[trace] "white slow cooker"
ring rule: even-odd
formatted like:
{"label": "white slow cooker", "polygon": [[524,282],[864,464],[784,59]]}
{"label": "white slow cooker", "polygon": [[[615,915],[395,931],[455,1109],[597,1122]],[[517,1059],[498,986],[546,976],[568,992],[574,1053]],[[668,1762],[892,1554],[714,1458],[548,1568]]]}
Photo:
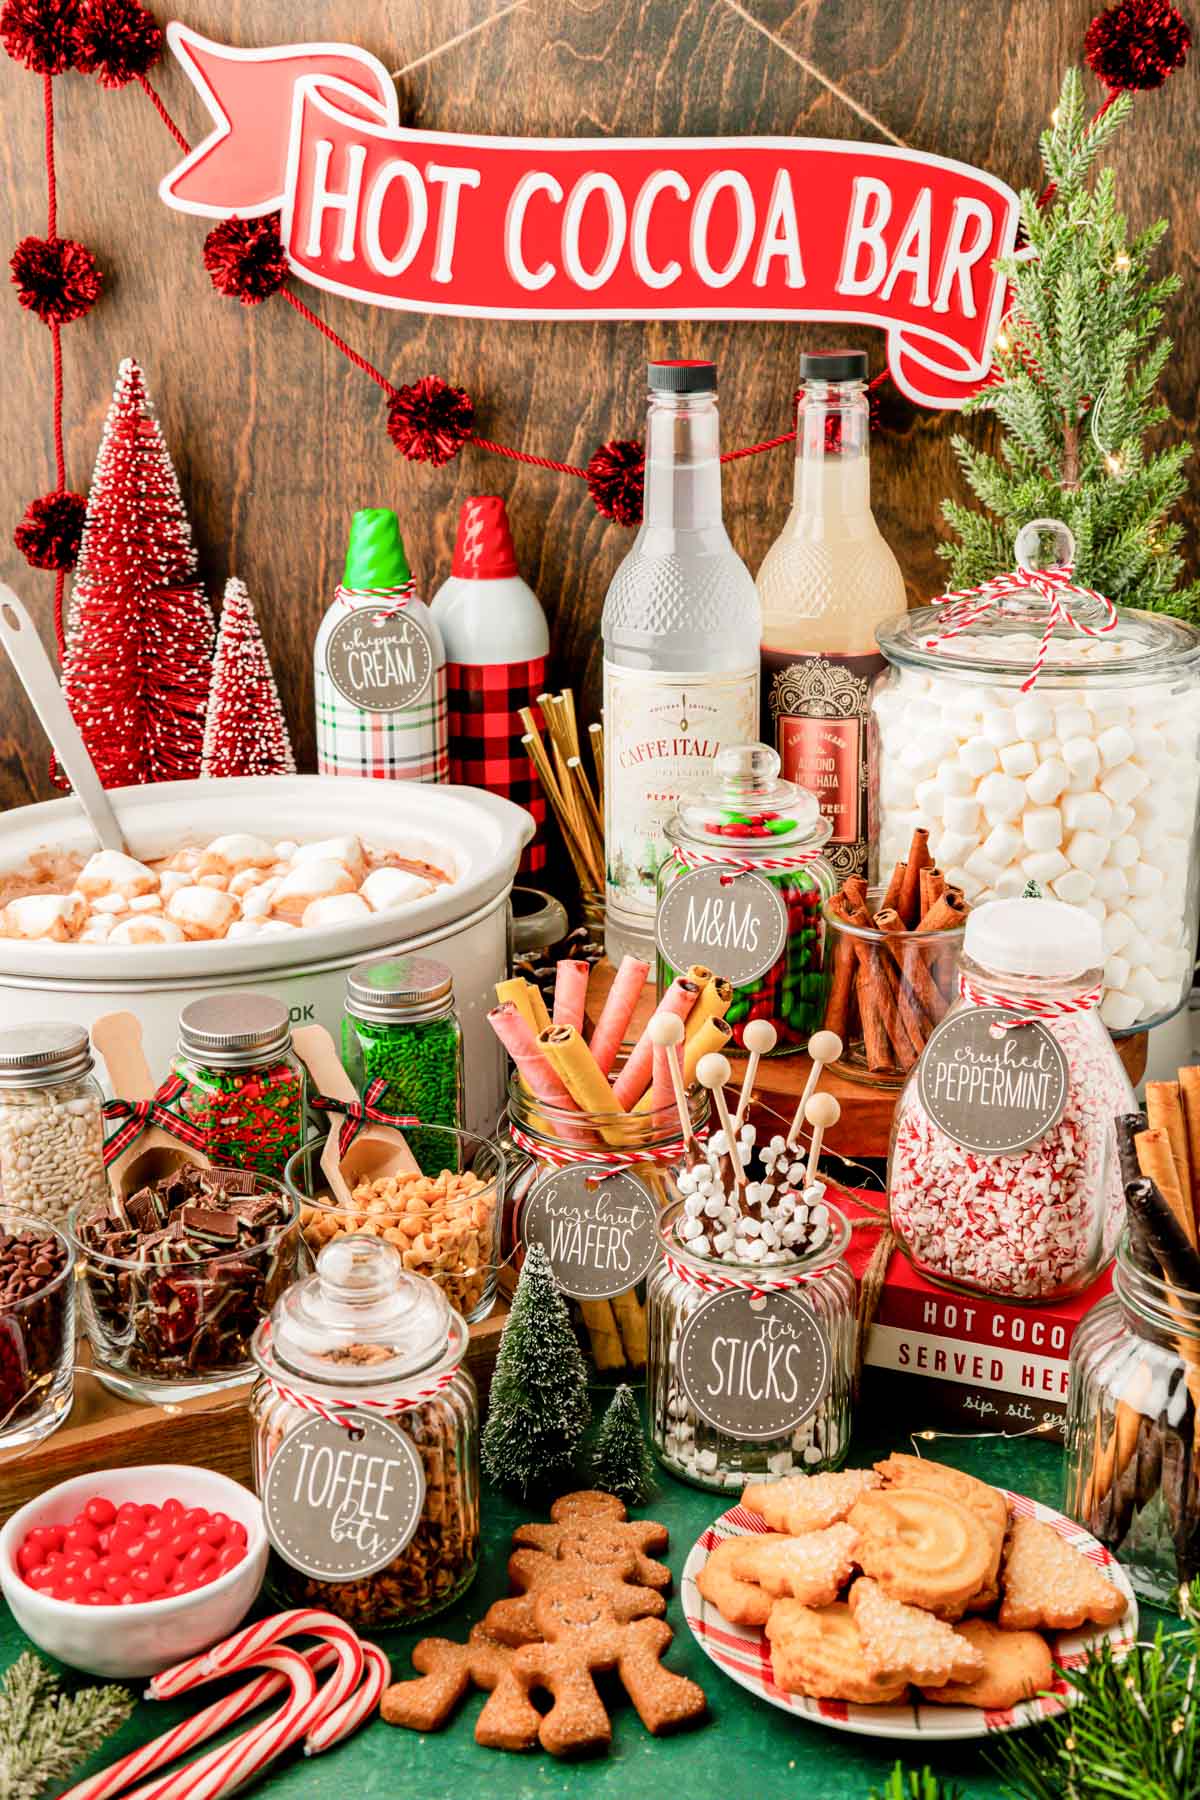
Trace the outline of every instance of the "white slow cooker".
{"label": "white slow cooker", "polygon": [[[372,954],[426,951],[450,966],[463,1027],[466,1070],[466,1126],[490,1134],[503,1102],[503,1055],[486,1021],[495,983],[506,973],[507,901],[522,849],[534,833],[528,812],[483,790],[456,786],[301,775],[169,783],[114,789],[108,793],[133,856],[152,859],[235,830],[304,842],[354,832],[370,845],[430,861],[454,877],[450,884],[396,912],[277,938],[121,947],[0,939],[0,1017],[7,1026],[52,1019],[88,1026],[103,1013],[124,1008],[140,1017],[148,1060],[157,1078],[165,1075],[175,1045],[178,1013],[191,1000],[220,989],[243,988],[274,994],[287,1004],[294,1024],[321,1023],[339,1040],[345,972]],[[0,819],[0,872],[20,870],[37,851],[62,851],[87,857],[96,844],[78,801],[69,798],[14,810]]]}

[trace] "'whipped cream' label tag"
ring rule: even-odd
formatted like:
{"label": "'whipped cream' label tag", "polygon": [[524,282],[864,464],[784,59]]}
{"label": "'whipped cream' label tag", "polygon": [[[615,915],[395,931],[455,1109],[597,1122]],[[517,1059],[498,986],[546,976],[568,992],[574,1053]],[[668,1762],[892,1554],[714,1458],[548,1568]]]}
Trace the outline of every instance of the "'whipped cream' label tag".
{"label": "'whipped cream' label tag", "polygon": [[405,1548],[417,1529],[425,1499],[424,1466],[409,1437],[396,1426],[366,1414],[353,1413],[354,1430],[318,1416],[302,1424],[285,1438],[268,1465],[263,1494],[265,1525],[272,1545],[290,1566],[315,1580],[345,1581],[361,1579],[387,1566]]}
{"label": "'whipped cream' label tag", "polygon": [[417,704],[427,694],[438,659],[420,601],[415,601],[395,612],[377,616],[369,607],[357,607],[336,625],[325,645],[326,668],[333,685],[345,700],[367,711],[379,713],[403,711]]}

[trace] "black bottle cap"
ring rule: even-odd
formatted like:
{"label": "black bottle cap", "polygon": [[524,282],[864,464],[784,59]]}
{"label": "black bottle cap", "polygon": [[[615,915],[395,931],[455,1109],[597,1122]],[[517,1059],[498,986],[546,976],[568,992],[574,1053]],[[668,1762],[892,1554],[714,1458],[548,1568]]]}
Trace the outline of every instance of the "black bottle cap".
{"label": "black bottle cap", "polygon": [[800,360],[800,379],[833,383],[852,382],[866,382],[868,378],[868,358],[865,352],[845,349],[802,352]]}
{"label": "black bottle cap", "polygon": [[652,391],[685,394],[715,391],[717,384],[716,364],[708,361],[684,360],[656,360],[648,363],[648,385]]}

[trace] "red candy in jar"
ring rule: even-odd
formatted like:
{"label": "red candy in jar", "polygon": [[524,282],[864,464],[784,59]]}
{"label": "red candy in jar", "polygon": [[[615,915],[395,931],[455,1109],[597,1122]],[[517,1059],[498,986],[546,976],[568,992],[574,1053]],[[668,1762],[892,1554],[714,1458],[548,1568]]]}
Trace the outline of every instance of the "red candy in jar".
{"label": "red candy in jar", "polygon": [[248,1540],[245,1526],[223,1513],[186,1505],[175,1497],[158,1504],[127,1502],[118,1507],[104,1495],[95,1495],[66,1523],[32,1527],[16,1552],[16,1568],[26,1584],[54,1599],[84,1605],[124,1605],[177,1597],[212,1583],[244,1560]]}

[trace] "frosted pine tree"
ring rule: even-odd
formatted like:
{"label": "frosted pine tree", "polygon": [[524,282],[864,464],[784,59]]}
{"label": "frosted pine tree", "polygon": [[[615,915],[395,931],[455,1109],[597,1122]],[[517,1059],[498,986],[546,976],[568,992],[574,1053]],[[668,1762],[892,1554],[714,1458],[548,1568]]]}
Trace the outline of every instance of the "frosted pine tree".
{"label": "frosted pine tree", "polygon": [[654,1488],[654,1466],[645,1438],[636,1396],[628,1385],[623,1384],[617,1387],[600,1423],[592,1453],[593,1479],[596,1487],[619,1498],[628,1505],[642,1505]]}
{"label": "frosted pine tree", "polygon": [[523,1499],[570,1477],[590,1415],[586,1370],[564,1301],[554,1281],[549,1261],[541,1245],[532,1245],[527,1252],[499,1348],[481,1446],[483,1467],[493,1482]]}
{"label": "frosted pine tree", "polygon": [[63,691],[105,787],[194,778],[200,774],[205,710],[212,670],[213,614],[198,577],[195,547],[178,480],[138,364],[128,358],[121,363],[92,481],[70,604],[62,678]]}
{"label": "frosted pine tree", "polygon": [[246,585],[236,577],[230,577],[225,586],[206,717],[201,773],[204,777],[267,776],[296,773],[296,763],[275,679]]}
{"label": "frosted pine tree", "polygon": [[1125,92],[1089,123],[1081,76],[1069,70],[1051,128],[1039,140],[1047,186],[1040,197],[1027,190],[1020,196],[1024,243],[998,266],[1011,283],[1010,307],[996,345],[993,383],[967,402],[963,413],[993,412],[1003,432],[996,456],[956,435],[954,449],[982,512],[947,499],[942,511],[960,541],[940,547],[956,588],[971,587],[1014,566],[1014,543],[1019,527],[1038,517],[1062,518],[1075,536],[1077,579],[1122,604],[1191,617],[1200,616],[1200,584],[1182,585],[1181,525],[1170,517],[1185,489],[1186,442],[1148,449],[1146,437],[1169,418],[1168,408],[1157,398],[1157,383],[1173,346],[1160,332],[1164,304],[1181,285],[1175,274],[1152,278],[1151,262],[1168,225],[1161,219],[1132,237],[1117,207],[1115,173],[1106,167],[1092,178],[1093,162],[1129,114],[1133,97]]}

